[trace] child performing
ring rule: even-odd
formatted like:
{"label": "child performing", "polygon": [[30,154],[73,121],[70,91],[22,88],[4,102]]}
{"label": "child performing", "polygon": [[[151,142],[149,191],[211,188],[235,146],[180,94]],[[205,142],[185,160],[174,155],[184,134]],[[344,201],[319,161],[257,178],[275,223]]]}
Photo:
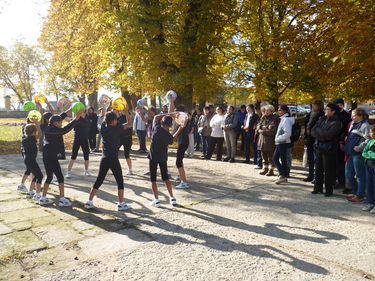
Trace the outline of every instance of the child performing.
{"label": "child performing", "polygon": [[[72,120],[69,124],[62,128],[62,121],[68,116],[65,112],[59,115],[54,115],[50,118],[48,126],[45,128],[44,133],[43,161],[46,170],[47,178],[44,184],[43,190],[43,194],[39,201],[39,205],[48,205],[53,203],[52,199],[46,198],[49,186],[55,173],[58,181],[60,197],[59,202],[59,206],[64,207],[71,206],[71,202],[66,198],[64,196],[64,179],[58,159],[65,159],[65,149],[63,139],[63,135],[67,133],[75,126],[77,121],[81,116],[82,112],[77,113],[74,120]],[[41,191],[37,189],[37,194]]]}
{"label": "child performing", "polygon": [[160,206],[160,201],[158,198],[158,190],[156,181],[157,175],[157,167],[159,164],[162,179],[166,185],[170,198],[170,202],[173,206],[177,205],[176,199],[173,195],[172,188],[171,184],[169,180],[167,167],[168,149],[168,145],[173,144],[173,136],[169,132],[169,130],[172,126],[172,119],[171,115],[176,115],[173,113],[168,114],[160,114],[155,116],[153,122],[152,138],[149,155],[148,154],[149,162],[150,176],[154,198],[151,203],[153,206],[158,207]]}
{"label": "child performing", "polygon": [[105,122],[102,124],[100,132],[103,140],[103,151],[99,169],[98,176],[90,192],[89,199],[84,206],[87,209],[94,208],[93,199],[97,192],[97,191],[102,184],[110,168],[116,180],[118,187],[118,211],[123,211],[132,208],[124,202],[124,184],[122,170],[118,157],[118,153],[121,143],[120,138],[123,133],[123,131],[132,126],[131,119],[127,106],[124,109],[124,114],[128,122],[120,124],[117,123],[117,115],[113,112],[107,112],[105,116]]}

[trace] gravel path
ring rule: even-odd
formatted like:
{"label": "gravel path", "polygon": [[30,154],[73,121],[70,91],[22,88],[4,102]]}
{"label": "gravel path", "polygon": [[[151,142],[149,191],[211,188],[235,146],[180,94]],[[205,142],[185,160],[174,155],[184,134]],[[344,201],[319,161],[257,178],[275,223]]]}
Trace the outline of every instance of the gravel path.
{"label": "gravel path", "polygon": [[[125,178],[127,201],[134,207],[131,212],[120,214],[114,211],[116,190],[113,177],[109,178],[95,202],[99,210],[95,213],[85,213],[80,204],[85,201],[89,189],[95,177],[88,180],[77,177],[67,182],[67,192],[75,205],[71,213],[55,208],[46,210],[66,220],[74,215],[74,228],[82,227],[76,242],[68,252],[65,244],[61,255],[56,257],[56,267],[40,266],[36,262],[34,268],[28,267],[27,276],[34,280],[362,280],[375,279],[375,239],[374,235],[375,217],[361,211],[361,205],[349,203],[340,195],[330,198],[310,194],[311,188],[300,181],[305,172],[297,163],[289,183],[281,186],[274,185],[269,177],[260,177],[251,165],[235,164],[186,158],[186,170],[192,184],[190,190],[175,190],[176,196],[181,206],[174,208],[168,205],[164,195],[162,208],[156,209],[149,206],[151,194],[147,177],[141,176],[148,162],[144,156],[136,156],[134,162],[135,176]],[[94,224],[90,216],[111,216],[111,223],[123,223],[122,229],[110,228],[110,223],[106,220],[100,231],[89,234],[101,224],[99,219]],[[44,253],[47,264],[50,257],[47,251],[59,249],[59,241],[55,239],[49,243],[56,243]],[[172,155],[169,166],[175,175],[173,164],[175,159]],[[93,156],[93,168],[99,160],[99,156]],[[77,171],[82,172],[82,164],[78,160]],[[15,160],[6,158],[0,164]],[[161,190],[165,195],[165,188],[160,184]],[[52,239],[44,234],[43,240]]]}

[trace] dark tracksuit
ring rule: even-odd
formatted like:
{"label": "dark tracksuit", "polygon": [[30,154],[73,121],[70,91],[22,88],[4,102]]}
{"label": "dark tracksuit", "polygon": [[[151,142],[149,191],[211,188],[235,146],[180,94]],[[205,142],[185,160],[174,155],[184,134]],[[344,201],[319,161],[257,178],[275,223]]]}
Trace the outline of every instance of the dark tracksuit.
{"label": "dark tracksuit", "polygon": [[37,150],[37,142],[35,136],[28,136],[23,138],[22,143],[22,153],[24,158],[24,162],[26,166],[27,170],[33,173],[34,177],[32,181],[40,184],[42,182],[43,176],[43,175],[39,166],[36,160],[38,148]]}
{"label": "dark tracksuit", "polygon": [[74,139],[73,143],[71,159],[74,160],[76,159],[78,154],[79,148],[81,148],[84,156],[84,160],[89,160],[89,155],[90,151],[89,146],[89,140],[90,124],[90,120],[87,115],[85,118],[80,118],[76,124],[74,128]]}
{"label": "dark tracksuit", "polygon": [[[186,151],[189,145],[189,135],[188,135],[192,127],[191,126],[191,120],[188,120],[186,125],[181,131],[177,137],[178,146],[176,160],[176,167],[178,168],[182,168],[183,166],[183,159]],[[178,126],[177,129],[179,128]]]}
{"label": "dark tracksuit", "polygon": [[118,152],[121,145],[120,138],[123,132],[123,124],[118,123],[116,126],[111,126],[104,122],[103,123],[100,130],[102,137],[103,148],[102,157],[100,163],[98,176],[93,186],[94,189],[99,189],[103,182],[106,176],[109,169],[111,169],[117,183],[119,189],[124,189],[124,184],[122,170],[118,157]]}
{"label": "dark tracksuit", "polygon": [[[65,150],[63,138],[63,135],[69,132],[75,126],[77,122],[76,120],[72,120],[69,124],[62,128],[58,128],[51,124],[45,127],[44,132],[44,137],[43,144],[44,142],[43,153],[43,160],[46,171],[47,177],[45,183],[49,184],[52,180],[54,174],[55,174],[59,183],[63,183],[64,179],[58,159],[65,159]],[[67,117],[66,113],[62,113],[60,116],[64,119]]]}
{"label": "dark tracksuit", "polygon": [[164,181],[168,180],[168,171],[167,167],[168,151],[168,145],[173,144],[173,137],[168,131],[161,127],[160,121],[153,124],[152,139],[150,149],[148,156],[149,160],[150,176],[151,182],[156,182],[157,176],[157,166],[159,165],[161,173],[162,179]]}
{"label": "dark tracksuit", "polygon": [[95,113],[89,113],[88,116],[90,124],[89,125],[89,136],[88,140],[89,140],[90,149],[94,150],[96,147],[96,136],[98,132],[97,121],[98,123],[98,115]]}
{"label": "dark tracksuit", "polygon": [[[123,146],[125,159],[129,159],[130,157],[130,152],[132,144],[132,133],[133,129],[131,126],[130,128],[124,129],[121,134],[120,139],[120,147]],[[117,120],[118,124],[122,124],[127,122],[126,116],[122,114]]]}

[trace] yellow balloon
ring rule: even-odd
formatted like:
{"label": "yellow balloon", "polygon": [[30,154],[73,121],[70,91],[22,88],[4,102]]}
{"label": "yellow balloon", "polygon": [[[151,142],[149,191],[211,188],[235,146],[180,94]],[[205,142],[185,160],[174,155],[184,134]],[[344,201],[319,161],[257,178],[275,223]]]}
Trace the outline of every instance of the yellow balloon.
{"label": "yellow balloon", "polygon": [[112,104],[112,108],[118,111],[120,111],[124,110],[125,106],[125,105],[122,100],[117,99],[113,101]]}
{"label": "yellow balloon", "polygon": [[42,94],[38,94],[34,96],[34,101],[41,104],[45,102],[46,101],[46,97]]}

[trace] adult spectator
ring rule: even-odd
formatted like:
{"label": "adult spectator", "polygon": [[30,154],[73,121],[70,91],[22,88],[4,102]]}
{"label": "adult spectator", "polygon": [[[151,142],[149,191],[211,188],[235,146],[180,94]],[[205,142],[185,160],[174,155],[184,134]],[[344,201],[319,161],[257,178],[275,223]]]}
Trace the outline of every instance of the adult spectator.
{"label": "adult spectator", "polygon": [[245,137],[245,161],[242,162],[245,163],[250,163],[250,153],[251,147],[253,150],[254,164],[258,163],[257,162],[257,143],[255,140],[255,127],[254,127],[259,118],[259,117],[255,112],[255,108],[253,104],[249,104],[246,108],[247,112],[244,122],[243,129],[245,133],[244,135]]}
{"label": "adult spectator", "polygon": [[348,197],[348,200],[354,202],[360,202],[364,201],[366,184],[365,183],[366,180],[365,175],[365,162],[361,152],[365,145],[366,140],[370,138],[370,125],[366,119],[367,115],[365,111],[361,108],[357,108],[352,111],[351,117],[352,121],[350,124],[346,140],[345,141],[345,152],[347,156],[347,159],[345,167],[346,189],[355,195]]}
{"label": "adult spectator", "polygon": [[228,162],[232,163],[235,162],[236,148],[236,131],[238,120],[238,118],[235,112],[235,110],[233,106],[228,106],[227,109],[227,113],[225,114],[223,128],[224,132],[224,136],[226,144],[227,152],[227,157],[223,160],[226,162],[230,161]]}
{"label": "adult spectator", "polygon": [[133,129],[136,133],[138,138],[139,150],[137,151],[145,153],[147,152],[146,145],[146,126],[148,121],[147,118],[148,118],[143,107],[137,107],[136,110],[136,114],[134,118],[133,125]]}
{"label": "adult spectator", "polygon": [[244,121],[247,114],[246,107],[245,105],[241,105],[239,111],[238,109],[237,115],[238,121],[236,129],[236,145],[240,135],[241,137],[241,145],[240,150],[243,151],[244,151],[245,147],[245,132],[243,129]]}
{"label": "adult spectator", "polygon": [[210,109],[207,105],[204,109],[204,112],[200,117],[198,121],[198,132],[200,136],[202,145],[202,156],[200,157],[204,158],[206,155],[208,150],[209,140],[211,136],[212,129],[210,126],[210,122],[213,116],[212,117],[210,113]]}
{"label": "adult spectator", "polygon": [[263,162],[263,169],[260,173],[261,175],[272,176],[274,175],[274,168],[273,155],[275,148],[275,137],[279,121],[279,117],[274,114],[275,108],[271,105],[265,105],[265,112],[257,126],[256,132],[259,133],[259,139],[258,144],[262,154]]}
{"label": "adult spectator", "polygon": [[[289,173],[288,160],[288,153],[290,153],[291,141],[292,127],[295,122],[295,118],[291,116],[289,109],[287,105],[281,105],[278,110],[278,114],[280,118],[280,120],[275,137],[275,141],[276,147],[273,156],[273,160],[278,170],[279,174],[279,178],[274,183],[279,184],[287,182],[287,178]],[[279,162],[281,158],[281,163]]]}
{"label": "adult spectator", "polygon": [[324,116],[324,105],[322,101],[316,100],[312,105],[311,112],[306,116],[305,121],[305,125],[304,142],[307,149],[308,168],[309,170],[307,178],[303,179],[303,181],[308,182],[312,182],[314,179],[315,156],[314,147],[315,138],[311,135],[311,131],[314,126],[319,119],[320,117]]}
{"label": "adult spectator", "polygon": [[323,193],[323,183],[325,186],[325,196],[327,197],[332,195],[335,182],[336,160],[335,156],[338,150],[338,141],[341,129],[341,123],[337,114],[339,112],[339,108],[334,103],[328,103],[325,108],[325,116],[321,117],[312,129],[311,134],[315,139],[316,164],[315,165],[315,178],[314,187],[312,194]]}
{"label": "adult spectator", "polygon": [[216,160],[219,161],[222,159],[222,154],[224,138],[224,135],[222,127],[224,123],[224,109],[221,107],[217,107],[216,112],[217,114],[213,116],[210,122],[210,126],[212,129],[209,145],[207,154],[205,158],[206,159],[211,159],[211,158],[217,144],[217,153]]}
{"label": "adult spectator", "polygon": [[337,181],[336,188],[345,189],[345,152],[344,144],[347,132],[348,126],[351,120],[351,115],[344,108],[344,100],[341,98],[336,98],[333,103],[338,107],[337,117],[341,123],[340,135],[338,140],[339,144],[339,148],[336,155],[336,179]]}
{"label": "adult spectator", "polygon": [[193,115],[194,129],[194,133],[193,131],[194,137],[194,151],[199,151],[200,149],[201,140],[200,136],[198,132],[198,124],[199,120],[202,115],[202,109],[198,106],[195,111]]}

